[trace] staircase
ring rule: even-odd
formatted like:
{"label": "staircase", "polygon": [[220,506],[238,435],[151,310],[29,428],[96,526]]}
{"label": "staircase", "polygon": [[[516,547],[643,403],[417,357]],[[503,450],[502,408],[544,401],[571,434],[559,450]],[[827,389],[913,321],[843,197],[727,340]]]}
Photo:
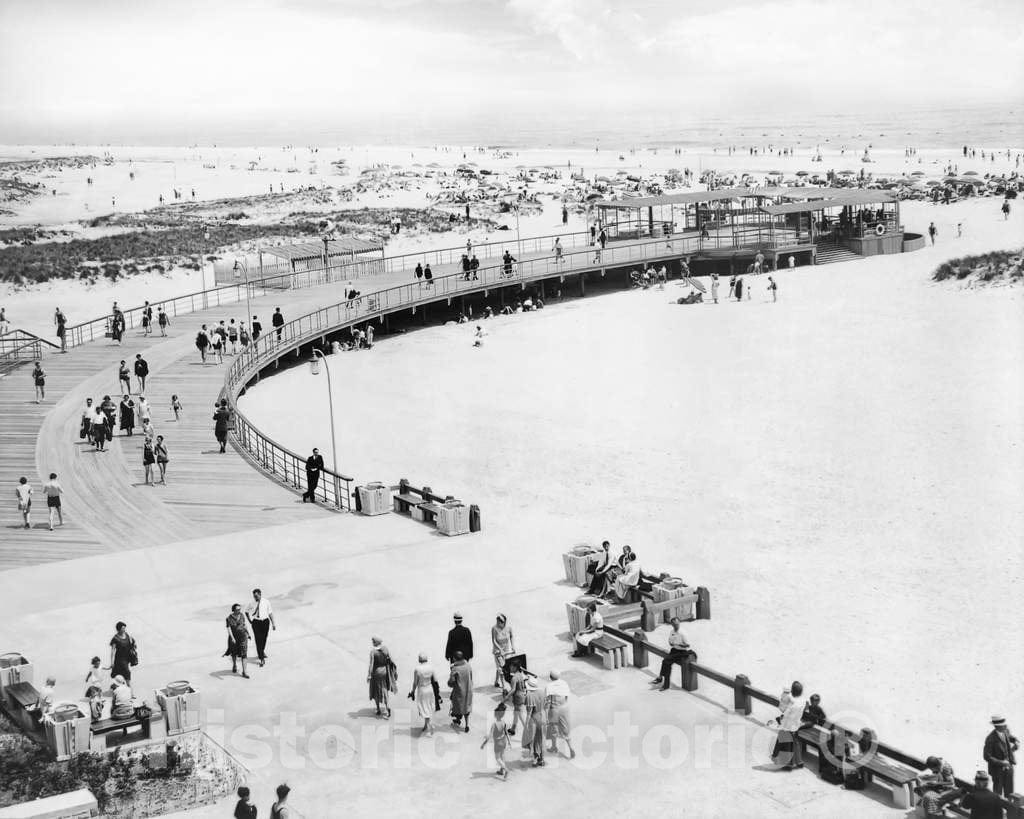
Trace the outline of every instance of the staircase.
{"label": "staircase", "polygon": [[845,247],[834,242],[819,242],[816,247],[816,264],[820,265],[861,259],[864,258]]}

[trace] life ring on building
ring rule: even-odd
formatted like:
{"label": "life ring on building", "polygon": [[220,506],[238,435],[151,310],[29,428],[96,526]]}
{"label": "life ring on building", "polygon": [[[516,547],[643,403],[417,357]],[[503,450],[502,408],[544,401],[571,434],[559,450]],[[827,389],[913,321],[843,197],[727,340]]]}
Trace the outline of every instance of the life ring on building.
{"label": "life ring on building", "polygon": [[886,227],[884,223],[877,223],[875,230],[876,235],[880,237],[886,233]]}

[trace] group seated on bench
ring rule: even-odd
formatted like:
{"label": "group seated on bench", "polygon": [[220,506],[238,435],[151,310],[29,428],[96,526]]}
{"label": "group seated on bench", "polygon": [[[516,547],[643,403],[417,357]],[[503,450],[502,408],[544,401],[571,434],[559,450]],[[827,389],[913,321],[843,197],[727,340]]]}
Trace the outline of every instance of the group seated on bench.
{"label": "group seated on bench", "polygon": [[591,578],[587,594],[616,599],[621,602],[635,602],[641,594],[650,593],[654,584],[669,576],[666,572],[656,576],[643,573],[635,552],[628,545],[624,546],[621,554],[615,561],[611,559],[609,542],[605,540],[602,544],[602,552],[588,567],[588,574]]}

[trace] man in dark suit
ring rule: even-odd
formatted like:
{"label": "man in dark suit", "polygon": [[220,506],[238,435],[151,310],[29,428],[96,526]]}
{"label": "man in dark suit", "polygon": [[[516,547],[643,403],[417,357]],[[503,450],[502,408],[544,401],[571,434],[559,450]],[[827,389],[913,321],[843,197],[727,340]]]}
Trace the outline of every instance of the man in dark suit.
{"label": "man in dark suit", "polygon": [[975,819],[1003,819],[1005,814],[1000,800],[988,787],[989,778],[984,771],[978,771],[975,778],[974,789],[963,797],[960,807],[970,810],[970,818]]}
{"label": "man in dark suit", "polygon": [[992,782],[992,792],[1008,798],[1014,790],[1014,780],[1015,752],[1019,747],[1019,742],[1009,731],[1005,718],[998,715],[992,717],[993,730],[986,737],[983,753]]}
{"label": "man in dark suit", "polygon": [[449,632],[444,656],[449,663],[453,662],[457,652],[461,652],[463,658],[468,662],[473,659],[473,643],[471,631],[462,625],[463,618],[460,612],[456,612],[453,617],[455,625]]}
{"label": "man in dark suit", "polygon": [[277,341],[280,341],[283,327],[285,323],[284,317],[280,310],[280,307],[276,307],[273,315],[272,316],[272,325],[275,329]]}
{"label": "man in dark suit", "polygon": [[313,448],[311,456],[307,458],[305,466],[306,472],[308,489],[302,496],[304,504],[308,500],[315,503],[315,491],[319,481],[320,475],[324,467],[324,461],[317,448]]}

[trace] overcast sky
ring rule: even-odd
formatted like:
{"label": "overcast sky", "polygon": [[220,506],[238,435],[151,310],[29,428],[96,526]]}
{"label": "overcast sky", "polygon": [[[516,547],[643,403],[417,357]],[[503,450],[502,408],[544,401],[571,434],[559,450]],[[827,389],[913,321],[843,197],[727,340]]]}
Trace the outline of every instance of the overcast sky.
{"label": "overcast sky", "polygon": [[784,0],[772,2],[661,0],[247,0],[0,0],[0,141],[80,140],[109,130],[111,142],[146,135],[193,133],[199,142],[272,125],[275,133],[319,123],[327,130],[363,122],[437,125],[456,120],[532,115],[538,126],[561,116],[605,121],[623,113],[686,114],[772,111],[785,116],[798,112],[1000,103],[1020,109],[1024,93],[1024,5],[1020,0]]}

